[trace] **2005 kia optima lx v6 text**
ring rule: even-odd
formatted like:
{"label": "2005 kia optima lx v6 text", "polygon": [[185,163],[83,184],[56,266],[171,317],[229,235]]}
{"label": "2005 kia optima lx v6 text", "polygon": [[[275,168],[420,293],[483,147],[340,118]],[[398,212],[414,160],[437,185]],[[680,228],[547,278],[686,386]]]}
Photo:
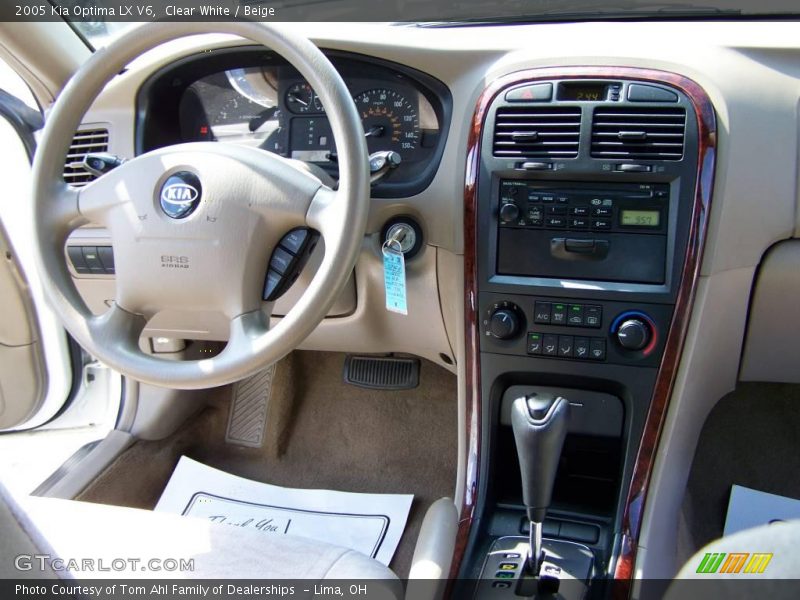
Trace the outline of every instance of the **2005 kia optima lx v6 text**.
{"label": "2005 kia optima lx v6 text", "polygon": [[800,596],[800,351],[800,23],[797,3],[777,0],[702,3],[589,0],[485,2],[256,1],[22,0],[0,4],[0,244],[0,593],[1,597],[214,598],[321,597],[587,600],[794,597]]}

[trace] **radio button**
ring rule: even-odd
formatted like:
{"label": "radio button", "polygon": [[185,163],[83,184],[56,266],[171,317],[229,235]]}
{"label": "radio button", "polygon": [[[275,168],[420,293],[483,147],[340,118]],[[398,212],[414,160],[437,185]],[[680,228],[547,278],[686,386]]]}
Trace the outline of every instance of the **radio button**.
{"label": "radio button", "polygon": [[562,204],[566,204],[570,201],[568,196],[557,196],[556,198],[556,202]]}
{"label": "radio button", "polygon": [[573,218],[569,220],[569,227],[576,229],[585,229],[589,227],[589,220],[581,218]]}
{"label": "radio button", "polygon": [[600,328],[602,323],[602,307],[594,305],[586,305],[584,311],[584,322],[587,327],[596,328]]}
{"label": "radio button", "polygon": [[500,219],[503,223],[511,223],[517,220],[519,216],[519,209],[516,204],[512,203],[506,203],[501,206],[499,213]]}
{"label": "radio button", "polygon": [[545,224],[549,227],[558,228],[564,228],[566,225],[566,219],[562,217],[548,217]]}
{"label": "radio button", "polygon": [[576,216],[589,216],[589,206],[574,206],[570,208],[570,214]]}
{"label": "radio button", "polygon": [[592,229],[597,230],[611,230],[611,220],[596,220],[598,219],[592,221]]}
{"label": "radio button", "polygon": [[597,216],[608,217],[612,216],[612,207],[595,207],[592,211],[593,216]]}
{"label": "radio button", "polygon": [[555,205],[546,207],[546,212],[550,215],[566,215],[568,206],[559,205]]}
{"label": "radio button", "polygon": [[555,197],[551,195],[542,195],[540,200],[544,203],[552,203],[555,201]]}
{"label": "radio button", "polygon": [[554,325],[564,325],[566,322],[567,308],[566,304],[560,303],[554,303],[552,306],[552,310],[551,323]]}
{"label": "radio button", "polygon": [[535,324],[551,324],[551,303],[547,302],[535,302],[534,319]]}
{"label": "radio button", "polygon": [[577,304],[569,304],[568,310],[567,325],[572,326],[583,326],[584,322],[584,309],[583,305]]}

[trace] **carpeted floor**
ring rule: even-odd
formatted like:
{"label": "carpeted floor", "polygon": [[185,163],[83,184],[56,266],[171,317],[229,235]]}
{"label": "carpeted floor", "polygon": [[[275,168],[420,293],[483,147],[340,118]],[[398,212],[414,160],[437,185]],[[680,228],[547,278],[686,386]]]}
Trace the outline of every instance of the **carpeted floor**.
{"label": "carpeted floor", "polygon": [[413,390],[393,392],[367,390],[342,383],[343,353],[296,352],[278,365],[268,413],[267,438],[263,448],[252,449],[224,443],[230,398],[225,394],[168,439],[156,442],[137,442],[80,495],[79,500],[151,509],[157,501],[181,454],[239,476],[278,485],[303,488],[323,488],[354,492],[411,493],[415,496],[405,533],[390,567],[401,577],[407,576],[420,525],[428,506],[439,497],[452,496],[455,484],[457,449],[457,392],[455,375],[423,359],[419,387]]}
{"label": "carpeted floor", "polygon": [[740,384],[735,391],[721,400],[712,411],[704,426],[696,452],[683,505],[684,518],[695,550],[722,535],[731,488],[735,484],[770,493],[800,499],[800,453],[797,448],[800,435],[800,385],[747,383]]}

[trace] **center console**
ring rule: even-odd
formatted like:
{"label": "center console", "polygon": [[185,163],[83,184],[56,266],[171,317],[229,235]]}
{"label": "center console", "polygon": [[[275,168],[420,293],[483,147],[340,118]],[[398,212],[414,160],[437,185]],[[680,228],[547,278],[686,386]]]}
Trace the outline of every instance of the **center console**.
{"label": "center console", "polygon": [[[481,98],[475,114],[468,164],[465,212],[466,305],[469,451],[457,561],[459,576],[477,597],[517,597],[534,593],[519,584],[526,576],[526,554],[535,544],[530,528],[541,529],[545,557],[532,576],[545,577],[542,564],[559,574],[564,597],[604,597],[609,591],[608,581],[630,579],[641,513],[661,424],[686,329],[704,236],[713,164],[714,116],[708,99],[695,83],[670,73],[634,69],[588,68],[537,69],[496,80]],[[510,416],[523,399],[562,398],[569,406],[564,439],[551,472],[530,473],[528,450]],[[535,522],[523,490],[552,476],[552,494],[541,522]]]}

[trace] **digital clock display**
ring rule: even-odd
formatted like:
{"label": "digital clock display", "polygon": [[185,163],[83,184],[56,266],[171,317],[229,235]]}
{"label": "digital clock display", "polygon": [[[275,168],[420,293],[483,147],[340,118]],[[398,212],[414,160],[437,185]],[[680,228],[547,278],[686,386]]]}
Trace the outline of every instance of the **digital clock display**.
{"label": "digital clock display", "polygon": [[559,100],[580,101],[602,101],[606,100],[607,92],[607,84],[581,83],[566,83],[560,85],[559,96]]}
{"label": "digital clock display", "polygon": [[623,209],[621,211],[620,222],[622,226],[649,227],[658,227],[660,224],[660,211],[656,210],[633,210]]}

